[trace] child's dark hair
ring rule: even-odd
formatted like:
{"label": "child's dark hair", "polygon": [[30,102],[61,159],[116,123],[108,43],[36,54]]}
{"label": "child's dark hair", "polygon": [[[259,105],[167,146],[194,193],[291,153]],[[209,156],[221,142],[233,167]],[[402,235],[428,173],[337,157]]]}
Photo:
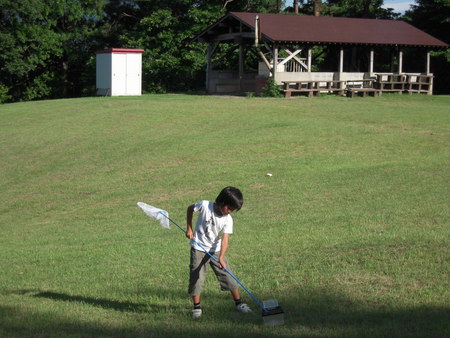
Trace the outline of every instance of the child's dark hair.
{"label": "child's dark hair", "polygon": [[225,205],[235,210],[236,211],[240,210],[243,204],[243,196],[240,190],[239,189],[234,187],[229,186],[222,189],[222,190],[217,197],[215,201],[218,205],[223,206]]}

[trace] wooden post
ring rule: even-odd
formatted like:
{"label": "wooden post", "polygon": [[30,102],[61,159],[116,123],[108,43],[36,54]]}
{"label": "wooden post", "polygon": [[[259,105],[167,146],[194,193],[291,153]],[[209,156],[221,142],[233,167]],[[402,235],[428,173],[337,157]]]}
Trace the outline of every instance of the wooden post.
{"label": "wooden post", "polygon": [[209,87],[211,68],[212,70],[212,62],[211,62],[213,51],[214,48],[212,43],[208,43],[207,50],[207,57],[206,76],[205,84],[206,88],[206,93],[210,93]]}
{"label": "wooden post", "polygon": [[392,48],[391,53],[391,57],[390,72],[393,73],[394,73],[394,64],[395,56],[395,52]]}
{"label": "wooden post", "polygon": [[342,73],[343,71],[343,67],[344,51],[342,47],[341,47],[340,51],[339,62],[339,72]]}
{"label": "wooden post", "polygon": [[242,42],[240,42],[239,47],[239,76],[239,90],[241,93],[243,89],[242,86],[242,82],[244,71],[244,47]]}
{"label": "wooden post", "polygon": [[370,59],[369,70],[370,76],[371,76],[374,70],[374,51],[372,48],[370,51]]}
{"label": "wooden post", "polygon": [[[344,55],[344,51],[343,47],[340,48],[339,61],[339,73],[338,80],[343,80],[343,69]],[[340,82],[340,89],[344,90],[344,82]]]}
{"label": "wooden post", "polygon": [[308,67],[307,71],[309,72],[313,71],[311,70],[312,58],[312,49],[310,48],[308,48],[307,55],[307,69]]}
{"label": "wooden post", "polygon": [[278,59],[278,45],[276,44],[274,44],[273,49],[273,79],[276,84],[277,77],[277,73]]}
{"label": "wooden post", "polygon": [[400,75],[403,71],[402,65],[403,61],[403,51],[400,50],[399,53],[398,68],[398,72]]}
{"label": "wooden post", "polygon": [[428,51],[426,55],[426,73],[427,75],[430,74],[430,52]]}

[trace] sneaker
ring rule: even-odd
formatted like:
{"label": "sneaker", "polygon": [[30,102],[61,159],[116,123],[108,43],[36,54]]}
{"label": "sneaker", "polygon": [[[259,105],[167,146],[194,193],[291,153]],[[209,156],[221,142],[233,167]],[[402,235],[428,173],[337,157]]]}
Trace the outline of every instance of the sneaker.
{"label": "sneaker", "polygon": [[238,305],[237,304],[236,308],[239,312],[246,313],[251,313],[252,311],[250,307],[245,303],[242,303]]}
{"label": "sneaker", "polygon": [[202,309],[196,309],[192,310],[192,317],[193,319],[197,319],[201,317],[202,315]]}

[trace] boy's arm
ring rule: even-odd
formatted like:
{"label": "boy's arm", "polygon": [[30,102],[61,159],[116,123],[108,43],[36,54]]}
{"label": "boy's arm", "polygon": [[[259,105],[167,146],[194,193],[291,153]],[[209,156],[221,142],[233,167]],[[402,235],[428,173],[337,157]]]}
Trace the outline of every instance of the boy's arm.
{"label": "boy's arm", "polygon": [[221,269],[225,269],[226,267],[226,265],[223,259],[228,248],[230,234],[225,233],[222,235],[221,248],[219,259],[219,266]]}
{"label": "boy's arm", "polygon": [[192,226],[192,222],[195,204],[191,205],[187,208],[187,226],[186,237],[190,239],[194,238]]}

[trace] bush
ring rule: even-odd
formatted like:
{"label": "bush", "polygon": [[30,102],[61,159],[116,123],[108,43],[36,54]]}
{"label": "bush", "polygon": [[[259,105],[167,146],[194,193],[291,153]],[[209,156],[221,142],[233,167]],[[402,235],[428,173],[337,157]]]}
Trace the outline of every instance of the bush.
{"label": "bush", "polygon": [[1,84],[0,85],[0,103],[3,103],[7,101],[13,97],[9,95],[8,96],[9,88]]}
{"label": "bush", "polygon": [[273,78],[269,78],[266,85],[263,88],[263,92],[262,90],[261,96],[266,97],[282,97],[282,94],[279,85],[276,84]]}

